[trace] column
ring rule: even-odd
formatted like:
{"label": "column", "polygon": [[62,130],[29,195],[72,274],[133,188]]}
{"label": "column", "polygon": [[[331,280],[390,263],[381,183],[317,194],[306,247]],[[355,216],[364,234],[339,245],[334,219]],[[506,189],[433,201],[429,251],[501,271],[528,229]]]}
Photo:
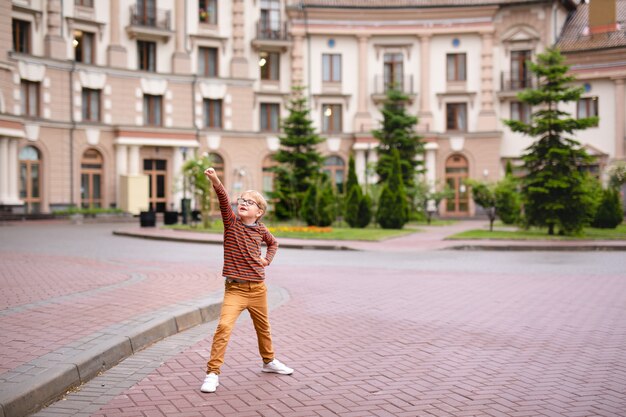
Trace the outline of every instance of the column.
{"label": "column", "polygon": [[119,208],[122,200],[121,190],[121,186],[122,176],[126,175],[128,171],[128,151],[126,145],[116,145],[116,199]]}
{"label": "column", "polygon": [[109,18],[110,32],[110,43],[107,49],[107,53],[108,65],[112,67],[125,68],[128,66],[126,53],[126,49],[120,44],[120,31],[121,23],[119,17],[121,16],[119,0],[110,0],[110,14]]}
{"label": "column", "polygon": [[366,184],[366,164],[365,149],[357,149],[353,148],[355,157],[355,169],[358,179],[359,184]]}
{"label": "column", "polygon": [[182,167],[184,163],[187,150],[180,147],[174,149],[173,162],[173,172],[175,184],[174,190],[174,210],[181,211],[181,207],[180,203],[183,196],[183,180]]}
{"label": "column", "polygon": [[8,195],[9,201],[18,204],[22,203],[19,198],[19,193],[18,186],[19,182],[18,171],[18,162],[19,158],[18,149],[18,139],[10,139],[8,145],[8,177],[9,181],[8,188]]}
{"label": "column", "polygon": [[493,67],[493,33],[482,33],[481,72],[480,109],[478,121],[477,131],[494,131],[498,129],[498,124],[494,110]]}
{"label": "column", "polygon": [[47,5],[47,32],[44,39],[45,53],[46,57],[63,60],[68,59],[66,45],[61,33],[62,31],[62,4],[61,0],[48,0]]}
{"label": "column", "polygon": [[615,140],[615,159],[623,159],[626,157],[625,153],[626,143],[626,111],[625,88],[625,79],[615,79],[615,105],[616,117]]}
{"label": "column", "polygon": [[140,175],[140,145],[133,145],[129,146],[128,163],[128,176],[135,176]]}
{"label": "column", "polygon": [[4,204],[8,203],[9,185],[9,156],[8,145],[9,139],[6,137],[0,137],[0,204]]}
{"label": "column", "polygon": [[304,39],[303,35],[299,34],[293,34],[293,45],[291,53],[291,66],[292,86],[302,86],[304,81],[303,78],[303,45]]}
{"label": "column", "polygon": [[185,1],[175,1],[175,10],[174,10],[176,22],[175,25],[175,37],[176,35],[175,51],[172,57],[172,71],[176,74],[191,74],[191,62],[189,54],[185,51],[185,21],[186,17],[185,12]]}
{"label": "column", "polygon": [[248,78],[248,61],[244,54],[245,48],[244,39],[245,35],[244,28],[245,21],[244,16],[245,9],[244,0],[233,0],[232,3],[232,30],[233,32],[232,37],[233,53],[231,61],[231,78]]}
{"label": "column", "polygon": [[358,77],[358,93],[357,110],[354,121],[354,132],[363,132],[368,131],[372,123],[370,114],[368,110],[369,95],[368,94],[368,58],[368,35],[357,35],[359,48]]}
{"label": "column", "polygon": [[419,36],[420,42],[420,93],[419,91],[420,101],[419,122],[420,130],[429,131],[433,130],[433,118],[430,106],[430,43],[431,35],[429,34]]}
{"label": "column", "polygon": [[435,191],[436,177],[436,157],[437,151],[439,147],[437,143],[433,142],[425,143],[425,167],[426,171],[425,175],[430,191]]}

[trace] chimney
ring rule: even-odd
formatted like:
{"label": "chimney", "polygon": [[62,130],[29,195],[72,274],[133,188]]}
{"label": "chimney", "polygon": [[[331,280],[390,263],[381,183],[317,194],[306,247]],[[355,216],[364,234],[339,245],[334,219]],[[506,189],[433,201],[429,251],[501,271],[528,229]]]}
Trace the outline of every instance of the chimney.
{"label": "chimney", "polygon": [[589,28],[591,35],[595,34],[611,32],[618,30],[618,26],[616,16],[616,6],[617,0],[589,0]]}

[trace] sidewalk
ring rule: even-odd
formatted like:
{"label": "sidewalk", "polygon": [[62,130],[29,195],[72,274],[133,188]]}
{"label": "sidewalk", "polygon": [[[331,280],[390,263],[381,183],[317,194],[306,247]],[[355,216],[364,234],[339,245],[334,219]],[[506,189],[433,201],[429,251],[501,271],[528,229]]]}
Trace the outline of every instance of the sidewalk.
{"label": "sidewalk", "polygon": [[[332,250],[390,251],[397,252],[411,252],[433,250],[484,250],[551,251],[626,251],[626,240],[586,240],[564,241],[530,240],[446,240],[447,236],[473,229],[487,227],[488,222],[477,220],[459,221],[449,226],[420,226],[418,232],[408,235],[377,242],[363,241],[351,241],[280,238],[280,248]],[[152,228],[129,227],[116,229],[114,235],[148,239],[211,244],[222,244],[222,235],[218,233],[207,233],[168,229],[158,227]]]}

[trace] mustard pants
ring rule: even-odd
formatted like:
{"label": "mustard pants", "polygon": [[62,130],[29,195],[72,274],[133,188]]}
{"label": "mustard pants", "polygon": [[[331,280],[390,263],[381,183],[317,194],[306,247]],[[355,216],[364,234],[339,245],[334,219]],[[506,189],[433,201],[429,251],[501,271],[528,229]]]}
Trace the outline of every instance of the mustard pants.
{"label": "mustard pants", "polygon": [[236,321],[243,310],[247,309],[252,319],[257,335],[259,351],[264,363],[271,362],[274,358],[274,353],[272,345],[270,324],[268,315],[267,294],[267,289],[264,282],[253,282],[239,283],[226,281],[225,286],[225,293],[218,326],[215,332],[212,345],[210,358],[207,364],[207,373],[220,374],[220,368],[224,362],[226,348]]}

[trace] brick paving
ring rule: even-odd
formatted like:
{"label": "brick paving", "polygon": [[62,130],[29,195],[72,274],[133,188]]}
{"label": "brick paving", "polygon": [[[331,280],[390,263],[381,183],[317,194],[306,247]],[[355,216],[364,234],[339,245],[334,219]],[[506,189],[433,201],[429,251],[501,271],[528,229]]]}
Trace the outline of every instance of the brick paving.
{"label": "brick paving", "polygon": [[[522,254],[446,252],[434,251],[445,232],[441,230],[427,235],[415,235],[383,242],[376,252],[282,251],[269,271],[273,334],[278,358],[297,370],[293,376],[262,374],[251,322],[243,316],[232,337],[217,394],[199,393],[215,322],[204,324],[170,337],[134,355],[43,410],[37,416],[465,416],[626,416],[626,259],[618,254]],[[110,236],[110,253],[90,244],[66,243],[67,249],[42,242],[28,250],[0,250],[0,366],[0,391],[75,353],[99,345],[124,327],[138,325],[185,305],[194,304],[214,295],[221,287],[217,246],[211,248],[211,263],[196,261],[204,251],[200,245],[149,242]],[[137,256],[126,256],[136,246]]]}
{"label": "brick paving", "polygon": [[[297,370],[292,377],[261,373],[253,329],[249,320],[240,323],[233,334],[217,393],[204,395],[198,390],[210,346],[210,335],[171,357],[153,371],[90,414],[94,416],[356,416],[626,416],[626,276],[622,274],[590,275],[584,274],[466,273],[439,271],[419,271],[396,268],[323,267],[273,267],[271,282],[288,290],[290,301],[272,311],[271,318],[278,357]],[[37,416],[84,414],[59,414],[53,406]],[[79,391],[67,400],[82,399]]]}

